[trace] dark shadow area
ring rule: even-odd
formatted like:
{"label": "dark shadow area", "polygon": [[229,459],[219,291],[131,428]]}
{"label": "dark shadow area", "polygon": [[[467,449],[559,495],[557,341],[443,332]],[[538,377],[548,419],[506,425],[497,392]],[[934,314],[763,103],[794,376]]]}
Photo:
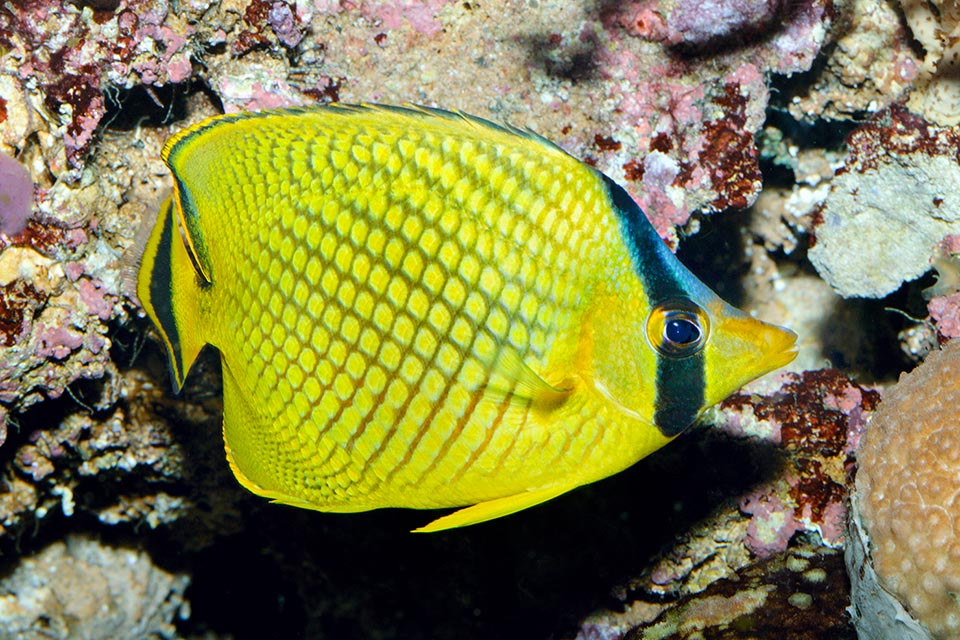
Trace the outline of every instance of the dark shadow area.
{"label": "dark shadow area", "polygon": [[130,89],[119,89],[106,95],[106,112],[101,122],[103,128],[118,131],[130,131],[142,126],[159,127],[184,118],[186,114],[186,102],[191,88],[186,84],[170,84],[161,87],[142,85],[138,85]]}
{"label": "dark shadow area", "polygon": [[916,283],[905,283],[895,292],[881,299],[854,298],[840,300],[830,315],[821,323],[819,339],[823,345],[831,366],[847,372],[863,384],[895,381],[901,372],[911,369],[916,365],[898,348],[899,332],[915,324],[902,313],[921,319],[926,316],[925,304],[920,295],[923,286]]}
{"label": "dark shadow area", "polygon": [[116,131],[131,131],[143,126],[154,127],[162,127],[185,118],[187,114],[187,100],[194,94],[201,93],[222,111],[222,105],[218,96],[205,84],[194,79],[180,84],[170,83],[162,86],[138,85],[128,89],[116,89],[106,94],[106,112],[101,121],[101,128]]}
{"label": "dark shadow area", "polygon": [[542,506],[481,525],[437,534],[415,534],[408,532],[440,514],[433,512],[391,510],[353,514],[323,514],[257,502],[245,516],[244,530],[195,555],[189,564],[194,581],[188,593],[193,616],[179,626],[182,634],[229,634],[236,638],[431,639],[549,638],[572,637],[581,619],[596,608],[621,606],[610,594],[612,588],[638,575],[660,549],[728,498],[767,478],[778,468],[778,451],[726,439],[706,431],[694,431],[670,446],[615,477],[575,491]]}
{"label": "dark shadow area", "polygon": [[744,299],[743,280],[749,269],[749,263],[744,258],[744,238],[740,230],[749,216],[748,210],[732,210],[717,214],[700,217],[699,230],[696,234],[682,237],[676,255],[689,270],[727,302],[737,307],[742,306]]}
{"label": "dark shadow area", "polygon": [[811,148],[833,150],[839,150],[843,148],[847,137],[860,123],[855,121],[845,120],[830,120],[819,118],[813,121],[801,121],[796,119],[784,108],[772,106],[767,109],[766,126],[771,126],[780,130],[785,138],[802,150]]}

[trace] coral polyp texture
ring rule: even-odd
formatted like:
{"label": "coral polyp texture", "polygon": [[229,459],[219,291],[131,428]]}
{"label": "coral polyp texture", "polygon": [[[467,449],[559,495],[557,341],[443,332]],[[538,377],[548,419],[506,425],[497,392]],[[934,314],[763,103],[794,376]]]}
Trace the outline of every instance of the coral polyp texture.
{"label": "coral polyp texture", "polygon": [[859,508],[859,525],[866,534],[880,590],[862,581],[863,571],[851,569],[855,588],[855,618],[862,618],[866,628],[878,624],[878,616],[890,624],[881,632],[871,632],[861,638],[906,637],[907,632],[887,604],[874,600],[889,591],[934,638],[946,640],[960,636],[960,607],[955,596],[960,586],[960,536],[956,499],[960,491],[960,420],[957,409],[960,404],[960,341],[953,340],[910,373],[902,376],[899,382],[887,392],[868,428],[858,453],[859,465],[856,481],[856,502]]}

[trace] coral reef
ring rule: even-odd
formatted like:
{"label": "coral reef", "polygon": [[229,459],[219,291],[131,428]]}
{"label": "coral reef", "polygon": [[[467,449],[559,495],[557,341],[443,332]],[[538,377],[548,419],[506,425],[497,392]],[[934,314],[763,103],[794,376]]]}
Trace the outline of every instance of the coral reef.
{"label": "coral reef", "polygon": [[[0,41],[5,81],[12,90],[4,99],[24,103],[32,116],[14,126],[39,136],[41,154],[47,169],[58,179],[74,182],[80,179],[85,160],[94,140],[94,133],[107,111],[107,94],[142,84],[157,86],[187,81],[193,71],[190,59],[193,50],[186,39],[194,32],[191,24],[209,7],[209,3],[186,3],[180,12],[173,12],[165,0],[134,0],[130,2],[109,1],[102,3],[40,2],[18,3],[0,12]],[[17,145],[13,136],[3,135],[7,144]]]}
{"label": "coral reef", "polygon": [[[730,618],[751,609],[758,637],[782,637],[767,620],[805,620],[827,598],[832,613],[847,597],[833,577],[852,450],[878,395],[864,380],[887,380],[901,365],[895,331],[881,333],[875,311],[885,304],[922,318],[904,331],[905,349],[915,358],[960,332],[956,131],[949,120],[954,106],[936,97],[956,86],[955,12],[948,2],[916,0],[868,0],[637,0],[622,3],[412,0],[29,0],[0,6],[0,222],[0,549],[8,558],[0,629],[36,628],[31,602],[57,613],[43,632],[79,635],[116,623],[113,635],[173,637],[266,636],[418,638],[573,635],[578,627],[610,638],[656,631],[738,633]],[[422,514],[317,515],[258,503],[235,485],[223,460],[218,375],[210,360],[190,377],[183,395],[172,396],[159,350],[131,296],[128,253],[142,220],[171,185],[159,151],[170,133],[214,113],[335,101],[422,102],[534,129],[627,186],[663,236],[741,306],[801,333],[799,369],[738,394],[709,415],[709,424],[624,476],[582,490],[531,514],[447,536],[407,536]],[[61,596],[60,586],[36,586],[42,561],[95,575],[101,601],[120,606],[125,599],[110,585],[127,584],[150,607],[96,620],[88,601]],[[924,307],[903,296],[869,308],[836,296],[883,296],[929,270],[932,256],[940,277]],[[633,618],[586,616],[615,583],[615,599]],[[136,538],[138,553],[69,534],[77,530]],[[16,544],[58,540],[37,556],[19,557]],[[821,569],[830,575],[828,592],[798,576]],[[24,206],[9,208],[3,198],[30,190]],[[723,579],[743,577],[741,596]],[[761,577],[792,578],[776,589]],[[804,262],[808,252],[823,280]],[[184,592],[187,572],[197,589]]]}
{"label": "coral reef", "polygon": [[[750,445],[746,465],[762,471],[760,478],[681,535],[641,574],[617,590],[623,612],[599,611],[586,618],[578,638],[694,637],[708,628],[735,638],[737,626],[726,627],[741,616],[757,616],[757,628],[766,614],[777,620],[776,601],[787,600],[805,610],[812,605],[805,596],[792,597],[792,581],[781,581],[779,588],[757,587],[756,579],[794,565],[809,568],[811,559],[830,565],[830,586],[818,585],[824,599],[845,601],[843,569],[837,549],[843,545],[846,525],[847,476],[865,423],[879,399],[879,393],[855,383],[836,370],[824,370],[801,373],[783,373],[780,380],[757,383],[721,404],[709,417],[714,435],[701,438],[719,438]],[[831,615],[820,622],[839,636],[854,637],[840,606],[834,601]],[[826,633],[796,610],[797,629],[807,631],[812,639]],[[754,637],[779,637],[771,630]],[[789,559],[798,553],[808,560]]]}
{"label": "coral reef", "polygon": [[837,15],[831,30],[832,42],[818,61],[819,71],[795,92],[785,107],[798,121],[814,121],[821,118],[830,121],[859,120],[892,104],[911,88],[918,75],[921,62],[914,52],[896,7],[891,3],[874,0],[847,0],[833,5]]}
{"label": "coral reef", "polygon": [[176,638],[174,618],[190,616],[183,598],[190,579],[185,575],[171,573],[155,565],[146,552],[106,545],[95,539],[78,535],[71,535],[22,560],[15,570],[0,581],[0,617],[3,621],[0,639],[13,640],[88,638]]}
{"label": "coral reef", "polygon": [[[960,474],[960,435],[956,409],[960,401],[960,341],[951,341],[889,390],[869,426],[858,454],[859,467],[855,484],[859,534],[869,540],[869,553],[881,589],[871,589],[853,570],[855,618],[874,630],[879,612],[889,614],[890,608],[873,600],[889,592],[936,638],[954,638],[960,629],[960,612],[954,594],[958,585],[957,561],[960,551],[953,512]],[[902,637],[898,619],[886,617],[886,630],[862,637]]]}
{"label": "coral reef", "polygon": [[773,394],[761,397],[737,394],[722,403],[718,409],[723,418],[720,427],[735,436],[760,437],[781,446],[788,457],[780,476],[755,488],[751,493],[741,498],[740,510],[752,516],[744,544],[760,557],[783,551],[796,531],[815,531],[826,546],[837,547],[842,544],[846,519],[846,476],[866,421],[879,400],[879,393],[854,382],[836,370],[825,370],[783,374],[786,382]]}

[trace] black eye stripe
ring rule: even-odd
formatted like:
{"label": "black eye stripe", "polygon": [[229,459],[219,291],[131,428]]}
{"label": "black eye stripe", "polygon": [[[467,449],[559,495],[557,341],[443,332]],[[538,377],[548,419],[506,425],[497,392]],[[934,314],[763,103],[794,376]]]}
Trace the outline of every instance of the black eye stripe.
{"label": "black eye stripe", "polygon": [[[646,299],[652,303],[674,299],[687,299],[704,287],[680,265],[648,221],[639,207],[621,187],[603,175],[613,205],[620,219],[625,240],[628,244],[637,274],[641,281]],[[705,365],[702,347],[709,337],[709,327],[705,324],[707,316],[704,312],[699,344],[688,357],[665,356],[657,345],[669,344],[664,338],[662,325],[657,339],[651,339],[648,331],[647,340],[657,353],[656,364],[654,411],[654,425],[667,437],[676,436],[688,427],[697,417],[703,405],[705,390]]]}
{"label": "black eye stripe", "polygon": [[703,350],[709,336],[709,320],[706,312],[688,298],[676,297],[665,300],[654,306],[647,321],[647,340],[657,353],[657,389],[655,423],[664,435],[672,436],[681,432],[693,422],[701,409],[704,397],[704,361]]}

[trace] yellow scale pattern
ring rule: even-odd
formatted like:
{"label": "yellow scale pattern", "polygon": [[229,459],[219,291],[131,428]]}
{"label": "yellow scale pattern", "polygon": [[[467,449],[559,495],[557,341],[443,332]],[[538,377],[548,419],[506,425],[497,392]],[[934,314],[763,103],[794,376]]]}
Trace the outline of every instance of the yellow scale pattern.
{"label": "yellow scale pattern", "polygon": [[[293,505],[328,511],[357,511],[383,507],[468,507],[418,530],[435,531],[501,517],[617,472],[664,445],[703,410],[746,382],[793,359],[795,334],[751,318],[719,299],[671,256],[628,195],[593,169],[536,136],[459,114],[416,108],[334,106],[213,117],[170,138],[162,153],[174,176],[175,193],[139,249],[138,295],[167,347],[177,388],[205,343],[219,348],[224,370],[224,435],[228,460],[240,483],[260,495]],[[667,318],[691,329],[690,340],[673,341],[665,330]]]}
{"label": "yellow scale pattern", "polygon": [[[224,154],[208,154],[207,172],[243,189],[217,189],[195,194],[197,210],[219,212],[204,219],[205,240],[215,257],[218,245],[232,247],[237,259],[212,264],[213,286],[203,292],[200,308],[230,315],[199,329],[224,355],[227,446],[247,481],[263,493],[334,510],[362,510],[389,501],[422,508],[491,499],[491,473],[501,478],[492,488],[502,496],[540,485],[602,452],[592,445],[602,436],[592,407],[569,407],[577,417],[568,424],[544,423],[505,393],[482,399],[500,353],[511,350],[537,373],[569,370],[579,336],[584,299],[595,285],[579,260],[623,247],[610,209],[598,176],[561,152],[539,144],[504,146],[466,136],[452,137],[430,129],[379,129],[352,122],[318,123],[307,140],[277,119],[258,122],[259,132]],[[576,439],[587,452],[575,459],[564,455]],[[280,398],[260,406],[252,398]]]}

